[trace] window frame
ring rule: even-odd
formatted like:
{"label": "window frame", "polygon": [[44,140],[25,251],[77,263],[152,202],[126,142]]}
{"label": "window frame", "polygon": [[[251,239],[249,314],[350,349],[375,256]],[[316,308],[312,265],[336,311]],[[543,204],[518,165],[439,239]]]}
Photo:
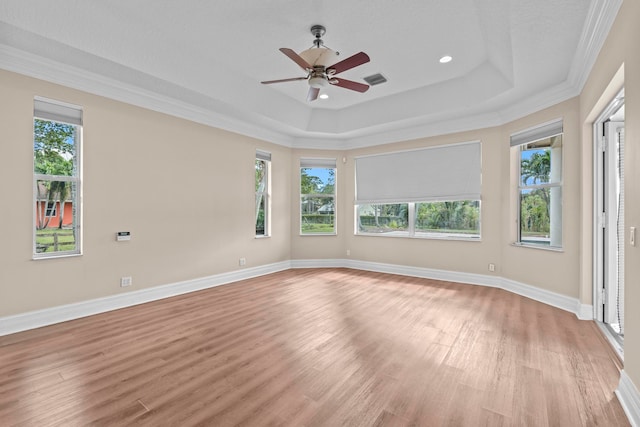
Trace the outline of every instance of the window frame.
{"label": "window frame", "polygon": [[[263,190],[255,189],[255,212],[256,214],[254,220],[255,238],[266,238],[271,237],[271,153],[260,150],[256,150],[256,155],[254,165],[254,171],[258,162],[264,162],[265,165],[264,184]],[[258,234],[257,230],[258,221],[258,217],[260,210],[259,204],[263,201],[264,203],[264,216],[263,221],[264,223],[263,234]]]}
{"label": "window frame", "polygon": [[[354,235],[361,236],[370,236],[394,238],[405,238],[435,240],[475,241],[482,241],[482,222],[481,218],[482,206],[481,200],[453,200],[451,201],[426,201],[395,203],[390,204],[407,204],[407,223],[406,230],[397,232],[383,233],[369,232],[360,230],[360,217],[359,210],[361,206],[384,205],[388,203],[354,205]],[[477,234],[470,234],[466,236],[450,234],[445,232],[440,233],[436,232],[429,233],[421,231],[416,227],[418,210],[417,205],[422,204],[437,203],[439,202],[474,202],[478,204],[478,230]]]}
{"label": "window frame", "polygon": [[[337,235],[337,159],[333,158],[301,158],[299,163],[298,184],[298,190],[299,196],[298,205],[299,213],[298,217],[299,221],[299,236],[333,236]],[[330,199],[329,204],[333,204],[333,231],[329,232],[304,232],[303,227],[303,213],[302,204],[305,197],[310,198],[315,198]],[[327,169],[333,170],[333,193],[302,193],[302,169]]]}
{"label": "window frame", "polygon": [[[82,217],[82,157],[83,125],[82,121],[83,111],[80,106],[41,97],[35,97],[32,121],[33,126],[32,137],[32,145],[35,141],[35,120],[66,124],[74,127],[73,139],[74,143],[74,175],[56,175],[37,173],[35,169],[35,146],[33,150],[32,164],[33,178],[32,212],[34,216],[32,222],[32,260],[79,256],[83,254]],[[55,252],[42,252],[38,251],[37,234],[37,227],[38,219],[37,214],[41,202],[39,185],[40,181],[59,182],[67,182],[75,185],[75,191],[70,190],[73,213],[72,228],[75,238],[75,249]],[[57,208],[59,201],[54,201],[56,208],[56,217],[62,206]],[[48,201],[43,210],[43,217],[48,207]],[[58,215],[59,221],[63,220]],[[54,215],[47,218],[54,218]]]}
{"label": "window frame", "polygon": [[[554,251],[563,251],[564,245],[564,146],[564,127],[562,118],[532,127],[511,135],[510,145],[515,163],[515,175],[516,183],[515,187],[516,219],[516,225],[514,246]],[[555,163],[559,165],[559,179],[553,181],[550,173],[548,182],[523,185],[522,180],[522,152],[528,145],[560,136],[560,161]],[[523,191],[533,191],[541,189],[549,189],[550,196],[549,205],[549,243],[536,243],[531,241],[523,240],[522,231],[522,199]],[[559,237],[560,245],[552,244],[552,215],[559,215]],[[551,194],[551,189],[559,189],[559,214],[555,208],[553,213],[551,205],[553,200]],[[554,163],[552,159],[550,168],[553,168]],[[549,154],[553,157],[553,150]],[[553,149],[551,144],[548,149]]]}

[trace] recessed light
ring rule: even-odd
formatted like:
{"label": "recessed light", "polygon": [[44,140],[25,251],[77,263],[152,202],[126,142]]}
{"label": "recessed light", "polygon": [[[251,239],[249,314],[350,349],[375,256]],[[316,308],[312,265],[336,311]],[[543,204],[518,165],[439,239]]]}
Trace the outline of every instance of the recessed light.
{"label": "recessed light", "polygon": [[327,99],[330,97],[326,94],[322,94],[318,96],[320,97],[318,98],[323,99]]}
{"label": "recessed light", "polygon": [[443,63],[447,63],[451,61],[452,61],[453,58],[451,56],[447,55],[441,57],[439,61],[439,62],[445,64]]}

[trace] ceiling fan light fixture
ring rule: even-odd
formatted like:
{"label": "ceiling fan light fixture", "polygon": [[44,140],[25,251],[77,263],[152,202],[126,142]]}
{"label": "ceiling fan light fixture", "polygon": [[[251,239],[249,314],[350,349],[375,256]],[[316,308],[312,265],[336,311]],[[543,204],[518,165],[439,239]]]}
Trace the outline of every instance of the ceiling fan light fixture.
{"label": "ceiling fan light fixture", "polygon": [[331,49],[330,48],[322,47],[317,48],[313,47],[301,52],[300,52],[299,56],[303,58],[306,62],[312,66],[324,66],[326,67],[336,62],[336,58],[339,54]]}
{"label": "ceiling fan light fixture", "polygon": [[322,76],[312,76],[309,80],[309,86],[320,89],[325,87],[329,84],[328,83],[327,79]]}

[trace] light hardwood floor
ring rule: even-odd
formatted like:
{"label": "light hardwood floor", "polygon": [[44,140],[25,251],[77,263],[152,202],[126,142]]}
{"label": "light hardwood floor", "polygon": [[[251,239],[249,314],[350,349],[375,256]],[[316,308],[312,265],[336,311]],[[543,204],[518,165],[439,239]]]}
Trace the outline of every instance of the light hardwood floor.
{"label": "light hardwood floor", "polygon": [[0,426],[99,425],[191,426],[272,425],[301,426],[615,426],[629,425],[614,393],[619,377],[617,363],[593,322],[577,320],[574,315],[499,289],[344,269],[292,270],[0,338]]}

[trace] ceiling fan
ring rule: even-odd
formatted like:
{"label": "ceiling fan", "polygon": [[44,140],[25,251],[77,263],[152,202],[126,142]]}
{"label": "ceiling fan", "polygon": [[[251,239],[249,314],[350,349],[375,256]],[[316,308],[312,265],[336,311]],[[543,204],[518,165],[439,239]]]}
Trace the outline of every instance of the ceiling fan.
{"label": "ceiling fan", "polygon": [[320,89],[329,85],[333,85],[363,93],[369,89],[368,85],[350,80],[334,77],[338,74],[370,61],[369,57],[365,52],[360,52],[334,64],[333,62],[339,53],[324,46],[321,37],[327,32],[323,25],[314,25],[310,29],[315,38],[313,42],[314,46],[298,54],[290,48],[280,48],[279,50],[301,67],[307,73],[306,77],[298,77],[260,82],[264,84],[269,84],[302,80],[307,80],[310,87],[307,96],[307,101],[313,101],[317,99]]}

